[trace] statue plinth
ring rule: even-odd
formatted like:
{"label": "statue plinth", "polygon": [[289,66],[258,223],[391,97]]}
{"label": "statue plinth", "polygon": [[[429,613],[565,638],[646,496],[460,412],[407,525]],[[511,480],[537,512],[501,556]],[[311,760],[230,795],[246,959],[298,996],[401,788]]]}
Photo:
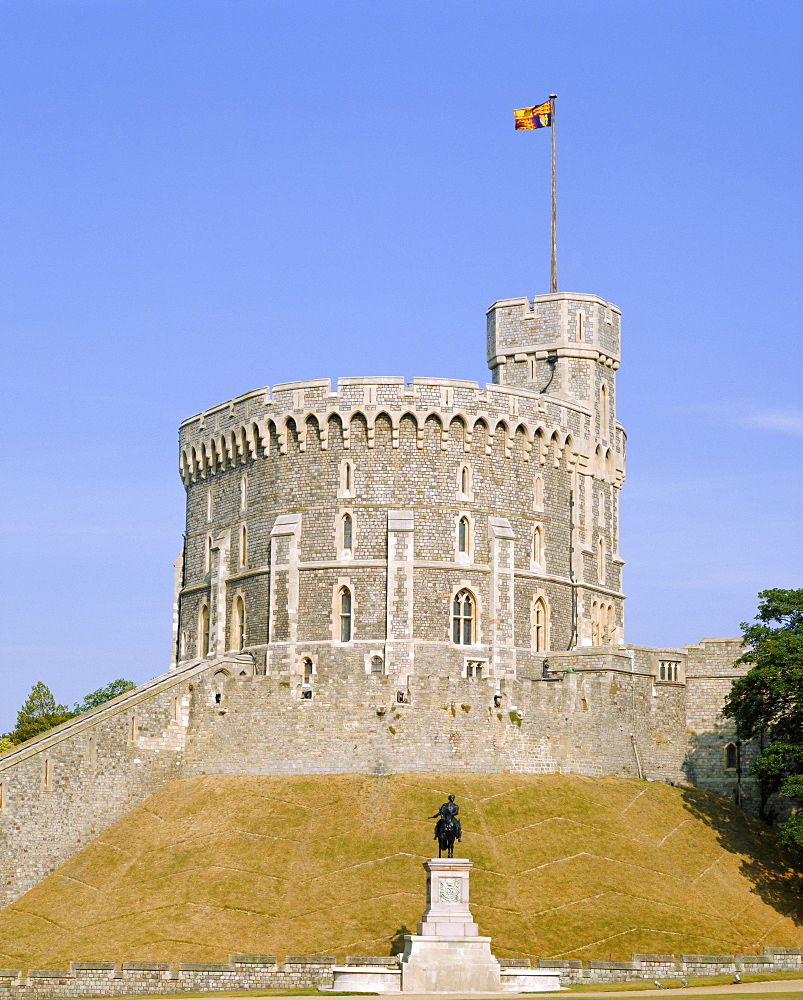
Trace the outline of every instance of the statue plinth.
{"label": "statue plinth", "polygon": [[491,937],[478,937],[478,929],[469,909],[469,876],[472,864],[468,859],[433,859],[423,863],[427,873],[427,905],[416,935],[405,935],[405,948],[400,962],[402,991],[417,993],[442,992],[495,992],[500,990],[500,967],[490,950]]}

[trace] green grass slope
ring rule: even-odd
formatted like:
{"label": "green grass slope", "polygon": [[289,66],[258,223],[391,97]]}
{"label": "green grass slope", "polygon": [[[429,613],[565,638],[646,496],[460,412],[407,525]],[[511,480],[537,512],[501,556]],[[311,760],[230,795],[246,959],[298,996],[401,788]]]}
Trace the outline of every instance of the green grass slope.
{"label": "green grass slope", "polygon": [[390,954],[421,917],[426,877],[420,863],[433,852],[431,815],[450,792],[456,793],[466,833],[459,854],[473,860],[472,908],[482,934],[491,935],[497,956],[622,958],[632,951],[754,953],[764,944],[803,945],[801,882],[768,829],[715,795],[656,783],[575,776],[414,774],[387,776],[252,777],[210,776],[174,782],[163,787],[35,888],[0,913],[0,967],[58,967],[81,959],[221,961],[231,952],[289,954]]}

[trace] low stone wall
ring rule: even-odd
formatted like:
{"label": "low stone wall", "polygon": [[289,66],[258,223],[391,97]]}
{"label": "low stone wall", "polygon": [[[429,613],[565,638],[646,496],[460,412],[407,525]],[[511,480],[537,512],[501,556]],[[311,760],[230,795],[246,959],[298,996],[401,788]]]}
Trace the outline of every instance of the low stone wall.
{"label": "low stone wall", "polygon": [[228,963],[181,963],[174,967],[168,962],[127,962],[122,964],[100,961],[71,962],[69,969],[54,970],[32,969],[24,976],[20,970],[0,970],[0,1000],[43,1000],[47,998],[65,998],[145,995],[158,993],[205,992],[253,989],[271,989],[332,987],[332,967],[338,962],[335,956],[288,956],[284,962],[278,962],[275,955],[230,955]]}
{"label": "low stone wall", "polygon": [[581,960],[567,960],[547,959],[538,961],[538,968],[560,969],[561,983],[619,982],[642,979],[648,980],[713,976],[740,973],[768,973],[800,970],[803,977],[803,948],[765,946],[760,955],[681,954],[643,953],[632,954],[630,961],[589,960],[585,965]]}
{"label": "low stone wall", "polygon": [[[171,993],[196,993],[253,989],[323,988],[332,987],[334,966],[340,964],[334,955],[289,956],[281,963],[272,955],[230,955],[228,963],[184,963],[173,966],[168,962],[155,961],[118,963],[101,961],[72,962],[69,969],[30,969],[25,976],[20,970],[0,969],[0,1000],[48,1000],[55,998],[126,996]],[[537,961],[538,968],[558,970],[563,984],[664,979],[742,973],[800,971],[803,977],[803,948],[767,946],[761,955],[679,955],[651,953],[632,954],[630,961],[578,960],[545,959]],[[396,966],[399,956],[346,956],[345,965]],[[502,970],[529,967],[529,959],[501,958]]]}

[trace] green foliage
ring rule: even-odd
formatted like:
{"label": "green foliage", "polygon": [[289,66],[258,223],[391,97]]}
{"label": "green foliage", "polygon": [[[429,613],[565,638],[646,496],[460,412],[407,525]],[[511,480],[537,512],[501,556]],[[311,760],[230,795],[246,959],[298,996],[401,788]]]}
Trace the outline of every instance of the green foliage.
{"label": "green foliage", "polygon": [[74,713],[70,712],[66,705],[56,704],[54,697],[48,686],[41,681],[34,684],[30,693],[18,712],[15,729],[7,735],[13,745],[18,745],[72,718]]}
{"label": "green foliage", "polygon": [[113,681],[105,687],[99,689],[85,696],[81,702],[74,705],[74,714],[82,714],[89,711],[131,689],[136,686],[134,682],[122,679],[118,679]]}
{"label": "green foliage", "polygon": [[41,681],[34,684],[30,693],[18,712],[16,726],[10,733],[0,736],[0,753],[24,742],[80,714],[85,713],[136,686],[133,682],[119,679],[85,696],[81,702],[75,704],[73,711],[69,710],[67,706],[57,704],[53,695],[48,686]]}
{"label": "green foliage", "polygon": [[[770,795],[777,792],[791,799],[803,798],[803,589],[788,590],[772,589],[760,593],[758,611],[755,622],[742,624],[746,652],[737,662],[751,664],[750,671],[734,683],[724,708],[724,714],[734,719],[738,735],[742,740],[761,739],[761,750],[752,771],[758,781],[762,797],[762,812]],[[803,857],[803,822],[792,819],[782,826],[782,835],[787,845],[795,847]]]}

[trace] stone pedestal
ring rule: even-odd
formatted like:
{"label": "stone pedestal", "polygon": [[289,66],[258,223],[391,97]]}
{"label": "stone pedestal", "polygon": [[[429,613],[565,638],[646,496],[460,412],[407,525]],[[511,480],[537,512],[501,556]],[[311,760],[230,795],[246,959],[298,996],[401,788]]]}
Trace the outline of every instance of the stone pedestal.
{"label": "stone pedestal", "polygon": [[405,949],[401,959],[401,988],[403,992],[420,993],[443,992],[496,992],[501,990],[500,967],[490,950],[491,938],[477,936],[478,929],[469,909],[469,874],[473,864],[466,859],[433,859],[423,863],[427,873],[427,905],[416,935],[405,935]]}

